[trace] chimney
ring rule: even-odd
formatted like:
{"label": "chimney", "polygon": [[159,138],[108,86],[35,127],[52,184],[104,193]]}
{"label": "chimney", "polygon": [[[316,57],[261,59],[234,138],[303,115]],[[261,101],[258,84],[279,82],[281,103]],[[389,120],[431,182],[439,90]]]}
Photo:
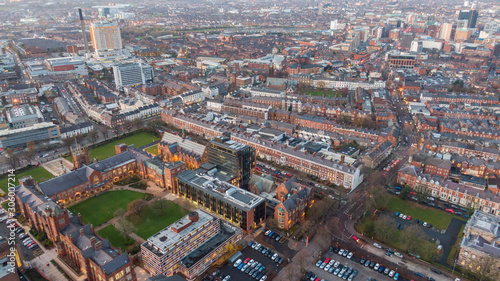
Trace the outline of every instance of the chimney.
{"label": "chimney", "polygon": [[[94,246],[95,245],[97,241],[96,237],[91,237],[90,240],[91,245]],[[83,232],[83,228],[82,227],[81,232]]]}
{"label": "chimney", "polygon": [[81,237],[82,236],[84,235],[84,229],[82,228],[80,228],[79,232]]}
{"label": "chimney", "polygon": [[345,155],[341,155],[340,162],[340,164],[344,164],[345,160]]}
{"label": "chimney", "polygon": [[84,225],[83,224],[82,218],[80,213],[78,213],[78,217],[80,224]]}
{"label": "chimney", "polygon": [[88,47],[88,43],[85,28],[85,23],[83,18],[83,14],[81,8],[78,9],[79,15],[79,16],[81,27],[82,34],[84,41],[84,46],[86,55],[89,51]]}

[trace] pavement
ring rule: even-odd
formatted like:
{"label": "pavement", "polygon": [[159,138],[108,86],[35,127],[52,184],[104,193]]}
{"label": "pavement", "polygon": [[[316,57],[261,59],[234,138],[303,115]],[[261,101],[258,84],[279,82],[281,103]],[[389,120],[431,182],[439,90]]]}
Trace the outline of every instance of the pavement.
{"label": "pavement", "polygon": [[56,177],[69,172],[73,170],[74,167],[73,163],[62,157],[60,157],[42,164],[42,167],[52,174]]}

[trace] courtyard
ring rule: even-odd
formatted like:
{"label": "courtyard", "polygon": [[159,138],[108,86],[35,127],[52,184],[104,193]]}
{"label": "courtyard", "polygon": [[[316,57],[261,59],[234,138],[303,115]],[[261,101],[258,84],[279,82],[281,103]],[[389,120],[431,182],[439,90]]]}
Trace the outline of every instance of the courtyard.
{"label": "courtyard", "polygon": [[86,199],[79,203],[68,208],[74,215],[81,214],[84,223],[90,223],[97,227],[98,226],[112,219],[115,211],[121,208],[126,210],[129,203],[137,199],[143,199],[146,194],[144,193],[128,190],[119,190],[115,191],[109,191],[91,198]]}

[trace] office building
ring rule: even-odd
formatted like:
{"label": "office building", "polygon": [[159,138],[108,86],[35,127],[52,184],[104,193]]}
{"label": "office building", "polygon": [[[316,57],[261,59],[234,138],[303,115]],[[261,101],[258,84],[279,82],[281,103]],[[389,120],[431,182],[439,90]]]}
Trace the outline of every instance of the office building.
{"label": "office building", "polygon": [[452,27],[453,29],[453,24],[449,23],[443,23],[441,26],[441,27],[439,35],[439,39],[449,40],[451,39]]}
{"label": "office building", "polygon": [[493,279],[498,280],[498,269],[500,266],[500,218],[490,213],[484,212],[476,209],[473,215],[466,225],[464,231],[464,237],[461,244],[457,265],[459,265],[468,270],[476,271],[479,266],[486,264],[485,260],[487,259],[491,260],[491,271],[487,273],[488,277],[493,277]]}
{"label": "office building", "polygon": [[179,196],[183,197],[189,200],[203,208],[235,224],[247,232],[261,224],[265,219],[265,202],[264,198],[230,184],[225,180],[229,179],[223,174],[218,172],[214,166],[206,162],[202,167],[196,170],[187,170],[181,173],[177,176],[179,189]]}
{"label": "office building", "polygon": [[118,23],[114,21],[99,21],[91,24],[90,29],[92,45],[94,48],[96,57],[100,58],[105,57],[110,57],[117,56],[122,54],[122,44],[120,30]]}
{"label": "office building", "polygon": [[457,29],[455,33],[455,37],[454,40],[457,41],[465,41],[470,39],[471,38],[473,29]]}
{"label": "office building", "polygon": [[331,20],[330,29],[331,30],[337,30],[338,26],[338,22],[337,20],[333,20],[332,22]]}
{"label": "office building", "polygon": [[468,24],[467,23],[467,28],[475,28],[476,26],[478,15],[478,11],[476,10],[461,10],[458,17],[458,20],[467,20]]}
{"label": "office building", "polygon": [[36,142],[41,141],[45,141],[60,140],[60,134],[59,127],[51,122],[43,122],[24,128],[12,129],[0,130],[0,152],[8,148],[20,148],[24,147],[29,140]]}
{"label": "office building", "polygon": [[417,57],[416,55],[412,55],[408,53],[398,53],[394,52],[388,54],[388,60],[390,68],[399,69],[413,69],[417,61]]}
{"label": "office building", "polygon": [[16,129],[29,127],[39,123],[39,121],[43,120],[43,117],[38,107],[33,106],[29,105],[8,109],[6,112],[6,117],[11,129]]}
{"label": "office building", "polygon": [[64,75],[68,75],[87,76],[88,72],[86,66],[85,61],[82,59],[71,57],[64,57],[60,58],[50,58],[45,61],[45,64],[51,75],[56,76]]}
{"label": "office building", "polygon": [[229,133],[228,133],[216,138],[210,142],[207,149],[208,155],[208,162],[212,164],[216,165],[217,169],[228,174],[231,178],[230,183],[244,189],[248,189],[248,183],[255,167],[255,150],[249,146],[237,142],[231,139]]}
{"label": "office building", "polygon": [[117,65],[113,66],[114,78],[116,89],[121,90],[126,86],[133,86],[137,85],[146,84],[146,82],[152,82],[154,77],[153,68],[150,66],[141,62],[134,62],[132,63],[124,63]]}
{"label": "office building", "polygon": [[233,244],[242,239],[242,234],[241,230],[202,210],[198,209],[190,213],[174,223],[152,236],[145,242],[141,246],[141,253],[144,264],[144,268],[152,276],[162,274],[168,277],[179,273],[189,280],[193,280],[204,272],[215,261],[226,252],[227,245]]}

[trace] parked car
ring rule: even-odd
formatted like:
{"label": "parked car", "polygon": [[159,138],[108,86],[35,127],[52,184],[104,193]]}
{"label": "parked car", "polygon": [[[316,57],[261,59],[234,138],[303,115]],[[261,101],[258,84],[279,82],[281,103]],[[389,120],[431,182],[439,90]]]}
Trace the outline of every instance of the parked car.
{"label": "parked car", "polygon": [[373,244],[373,245],[378,248],[381,249],[382,249],[382,246],[380,244],[376,243]]}

